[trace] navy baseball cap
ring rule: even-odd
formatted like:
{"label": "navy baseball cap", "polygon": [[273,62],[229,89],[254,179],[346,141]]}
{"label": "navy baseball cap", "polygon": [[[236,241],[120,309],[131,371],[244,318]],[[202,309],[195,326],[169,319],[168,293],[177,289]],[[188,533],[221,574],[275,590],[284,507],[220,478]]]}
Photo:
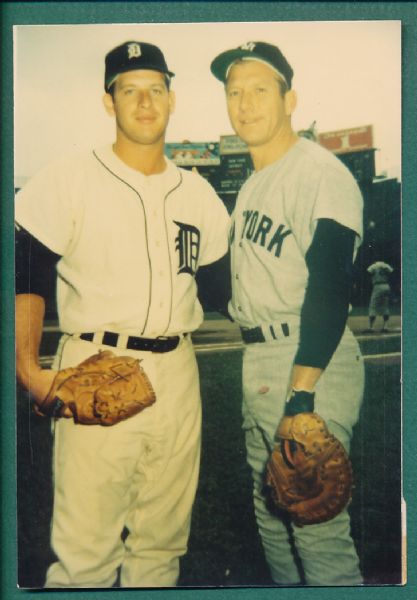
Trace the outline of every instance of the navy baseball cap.
{"label": "navy baseball cap", "polygon": [[119,74],[134,70],[153,70],[161,72],[171,78],[175,75],[168,68],[163,53],[157,46],[147,43],[135,41],[128,41],[111,50],[105,57],[105,79],[104,86],[107,93]]}
{"label": "navy baseball cap", "polygon": [[287,84],[290,89],[291,87],[293,75],[293,70],[280,50],[276,46],[263,42],[247,42],[237,48],[223,52],[214,59],[211,64],[211,71],[216,78],[225,83],[226,82],[229,70],[233,63],[238,60],[257,60],[267,64],[272,67]]}

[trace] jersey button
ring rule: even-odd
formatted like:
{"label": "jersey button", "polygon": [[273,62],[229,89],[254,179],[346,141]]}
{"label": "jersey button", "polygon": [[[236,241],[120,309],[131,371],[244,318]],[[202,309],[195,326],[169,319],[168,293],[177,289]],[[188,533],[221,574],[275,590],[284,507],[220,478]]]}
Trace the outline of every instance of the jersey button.
{"label": "jersey button", "polygon": [[237,307],[239,311],[242,311],[242,308],[243,307],[239,306]]}
{"label": "jersey button", "polygon": [[235,277],[238,281],[239,278],[239,275],[237,274],[236,273]]}

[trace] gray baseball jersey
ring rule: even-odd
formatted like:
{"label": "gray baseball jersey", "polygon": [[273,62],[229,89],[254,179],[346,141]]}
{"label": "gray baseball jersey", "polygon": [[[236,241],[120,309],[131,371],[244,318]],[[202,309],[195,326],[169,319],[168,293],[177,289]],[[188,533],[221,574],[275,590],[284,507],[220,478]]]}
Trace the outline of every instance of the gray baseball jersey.
{"label": "gray baseball jersey", "polygon": [[243,327],[252,327],[277,321],[291,322],[299,318],[308,278],[305,255],[311,243],[317,220],[321,218],[332,219],[356,232],[356,248],[360,243],[362,232],[362,211],[363,203],[360,191],[351,173],[337,158],[314,142],[301,138],[282,159],[253,174],[241,189],[232,218],[231,248],[232,252],[233,296],[229,309],[233,318]]}

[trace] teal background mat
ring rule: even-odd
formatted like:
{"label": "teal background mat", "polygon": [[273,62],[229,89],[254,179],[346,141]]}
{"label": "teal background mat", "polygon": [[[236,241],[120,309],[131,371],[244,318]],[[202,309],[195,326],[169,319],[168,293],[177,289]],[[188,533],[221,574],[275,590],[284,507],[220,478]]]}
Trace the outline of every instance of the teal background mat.
{"label": "teal background mat", "polygon": [[[138,597],[151,600],[187,598],[217,600],[241,598],[257,600],[273,598],[329,598],[338,600],[359,595],[368,599],[399,597],[406,599],[417,597],[416,580],[416,431],[417,420],[416,397],[417,384],[416,353],[417,341],[416,316],[417,267],[416,263],[417,227],[416,111],[417,85],[417,4],[404,2],[197,2],[6,2],[1,4],[1,179],[1,234],[0,257],[1,279],[1,403],[1,462],[1,599],[12,600],[16,598],[46,598],[68,600],[120,600]],[[408,581],[405,586],[392,587],[336,588],[229,588],[161,590],[99,590],[29,591],[16,589],[16,552],[15,430],[14,301],[13,240],[13,49],[12,26],[18,24],[52,24],[154,22],[267,21],[367,20],[382,20],[397,19],[402,21],[403,55],[403,169],[402,184],[403,206],[403,330],[404,496],[407,502]]]}

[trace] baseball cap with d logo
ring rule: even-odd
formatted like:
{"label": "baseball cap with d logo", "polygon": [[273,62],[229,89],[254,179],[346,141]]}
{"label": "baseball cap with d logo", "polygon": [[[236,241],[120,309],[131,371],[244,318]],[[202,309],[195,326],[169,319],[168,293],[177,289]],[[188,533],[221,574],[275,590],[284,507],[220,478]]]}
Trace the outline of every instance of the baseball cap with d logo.
{"label": "baseball cap with d logo", "polygon": [[147,43],[135,41],[128,41],[110,51],[105,58],[105,80],[104,84],[105,90],[107,93],[119,74],[134,70],[154,70],[163,73],[169,77],[173,77],[175,73],[169,72],[163,53],[157,46]]}
{"label": "baseball cap with d logo", "polygon": [[274,69],[277,73],[287,84],[289,89],[291,87],[293,74],[293,70],[280,50],[276,46],[263,42],[248,42],[235,49],[229,50],[222,53],[215,58],[211,64],[211,71],[216,78],[225,83],[227,78],[230,67],[238,60],[257,60],[267,64]]}

